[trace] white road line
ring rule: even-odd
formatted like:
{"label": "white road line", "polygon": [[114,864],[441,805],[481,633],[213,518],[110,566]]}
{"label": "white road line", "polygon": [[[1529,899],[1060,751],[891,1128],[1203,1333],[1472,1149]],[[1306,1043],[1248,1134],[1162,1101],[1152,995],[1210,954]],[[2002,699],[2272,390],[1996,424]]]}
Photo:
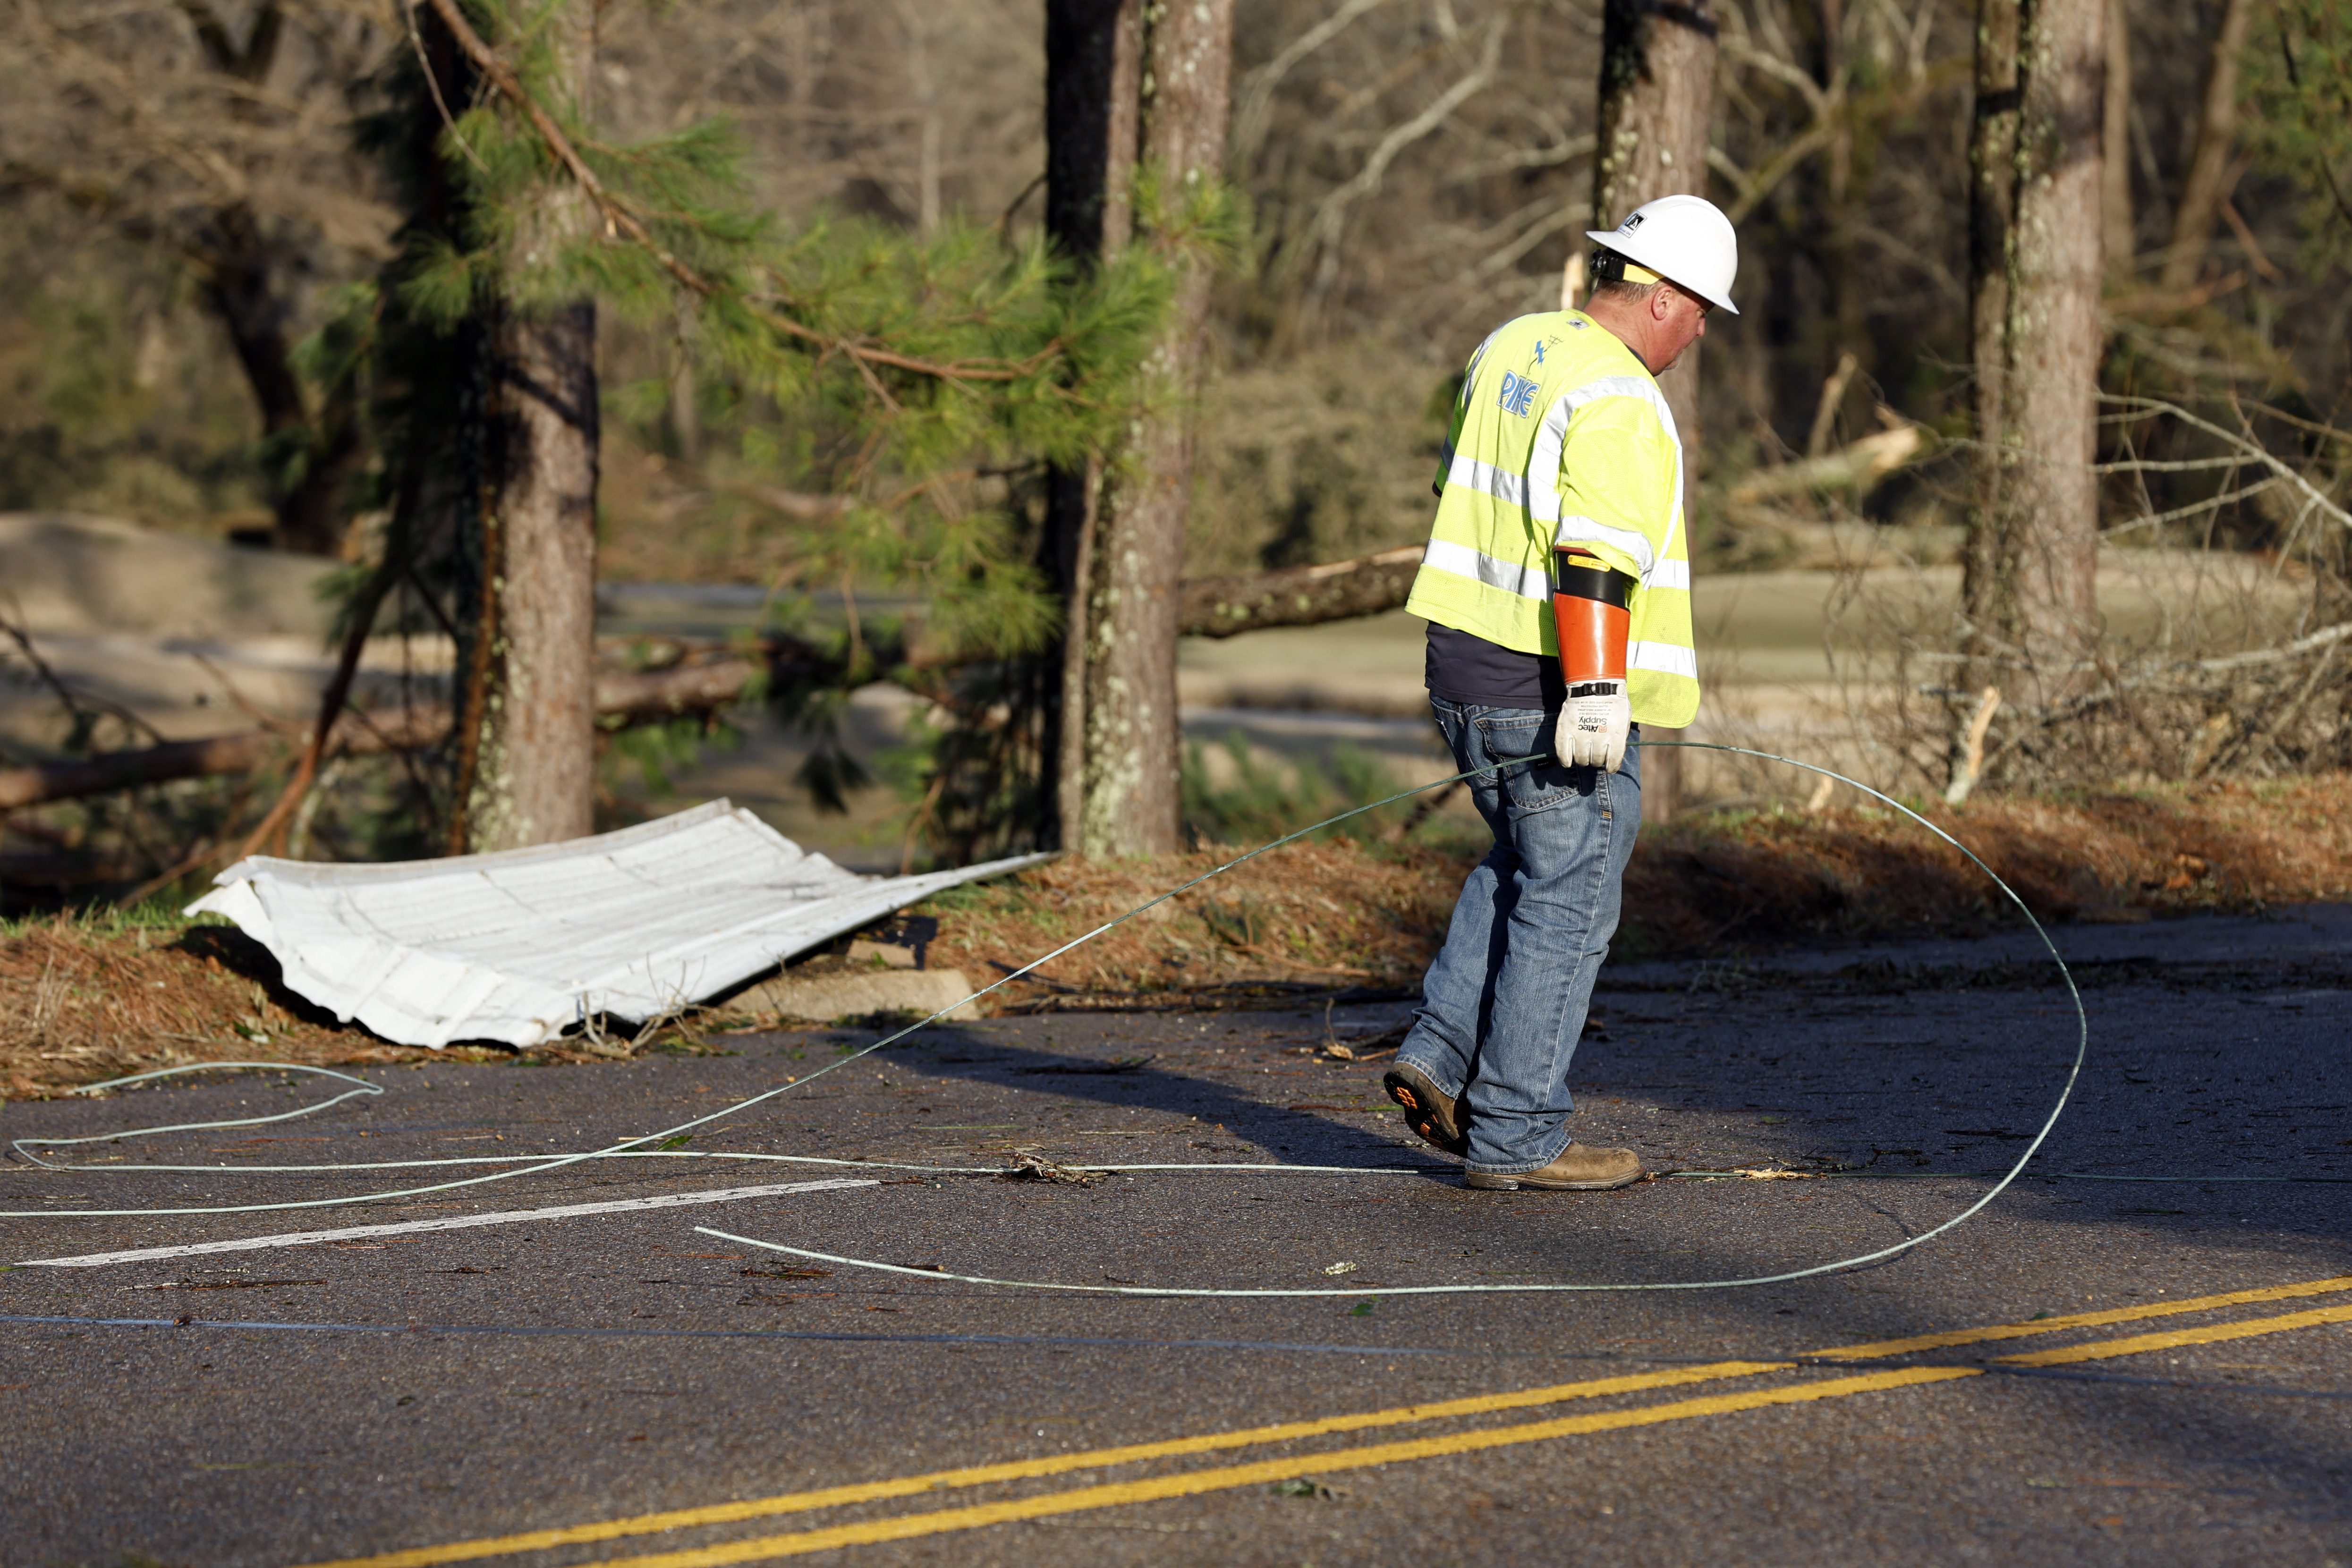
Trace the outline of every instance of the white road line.
{"label": "white road line", "polygon": [[354,1240],[370,1238],[592,1215],[727,1202],[782,1195],[881,1186],[875,1180],[833,1179],[736,1187],[634,1199],[572,1205],[322,1230],[275,1234],[244,1239],[24,1261],[22,1267],[89,1267],[215,1253],[293,1247]]}

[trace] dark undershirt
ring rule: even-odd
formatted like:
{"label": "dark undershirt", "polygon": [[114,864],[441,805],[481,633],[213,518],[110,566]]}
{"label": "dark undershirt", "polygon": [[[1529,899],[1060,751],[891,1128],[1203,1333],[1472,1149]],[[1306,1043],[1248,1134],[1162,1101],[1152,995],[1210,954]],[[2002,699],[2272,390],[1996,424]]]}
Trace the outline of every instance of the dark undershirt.
{"label": "dark undershirt", "polygon": [[1474,634],[1433,623],[1428,626],[1424,684],[1433,696],[1475,705],[1556,711],[1565,699],[1565,683],[1557,656],[1527,653],[1507,649]]}

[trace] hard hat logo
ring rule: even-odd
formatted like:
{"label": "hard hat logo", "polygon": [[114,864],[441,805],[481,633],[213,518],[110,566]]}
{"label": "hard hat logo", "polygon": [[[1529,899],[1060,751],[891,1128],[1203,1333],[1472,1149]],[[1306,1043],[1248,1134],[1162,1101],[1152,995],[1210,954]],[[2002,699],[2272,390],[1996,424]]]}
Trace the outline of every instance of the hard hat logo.
{"label": "hard hat logo", "polygon": [[1588,237],[1629,263],[1662,277],[1682,289],[1735,316],[1739,313],[1730,296],[1738,267],[1737,235],[1729,219],[1712,203],[1700,196],[1676,193],[1647,203],[1626,216],[1615,231],[1588,231]]}

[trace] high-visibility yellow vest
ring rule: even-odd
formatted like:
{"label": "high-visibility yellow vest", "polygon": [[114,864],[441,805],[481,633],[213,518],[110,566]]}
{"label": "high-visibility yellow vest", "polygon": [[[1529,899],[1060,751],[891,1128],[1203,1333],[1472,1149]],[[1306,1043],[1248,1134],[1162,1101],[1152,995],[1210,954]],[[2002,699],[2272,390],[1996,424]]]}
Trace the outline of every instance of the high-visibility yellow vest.
{"label": "high-visibility yellow vest", "polygon": [[1558,656],[1549,575],[1557,545],[1578,546],[1636,580],[1629,599],[1628,695],[1634,722],[1667,727],[1685,727],[1696,715],[1700,695],[1693,632],[1686,529],[1682,517],[1682,449],[1673,417],[1649,371],[1622,342],[1580,311],[1528,315],[1503,325],[1485,340],[1470,360],[1436,479],[1440,500],[1430,539],[1406,609],[1418,616],[1520,652]]}

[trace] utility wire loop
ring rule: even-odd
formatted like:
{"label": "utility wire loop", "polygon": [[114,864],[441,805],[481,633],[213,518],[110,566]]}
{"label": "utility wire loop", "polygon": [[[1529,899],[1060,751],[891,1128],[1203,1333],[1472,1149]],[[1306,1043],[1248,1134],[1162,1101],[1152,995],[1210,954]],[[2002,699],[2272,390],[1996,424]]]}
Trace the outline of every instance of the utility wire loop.
{"label": "utility wire loop", "polygon": [[[1714,743],[1643,741],[1645,747],[1708,750],[1783,764],[1850,786],[1925,828],[1981,871],[2022,914],[2059,970],[2077,1015],[2078,1035],[2074,1057],[2047,1118],[2012,1166],[1979,1197],[1948,1220],[1914,1237],[1860,1256],[1771,1274],[1709,1281],[1382,1286],[1349,1290],[1104,1286],[942,1273],[805,1249],[698,1228],[704,1233],[774,1251],[856,1268],[1008,1288],[1124,1295],[1269,1298],[1368,1297],[1388,1295],[1610,1292],[1717,1290],[1775,1284],[1860,1268],[1892,1259],[1952,1230],[1983,1210],[2022,1174],[2064,1112],[2087,1059],[2088,1018],[2078,987],[2048,930],[2019,894],[1966,844],[1902,801],[1835,770],[1756,749]],[[971,996],[810,1072],[669,1129],[621,1141],[604,1148],[547,1157],[523,1156],[520,1168],[371,1195],[255,1205],[152,1209],[6,1211],[0,1218],[79,1218],[272,1211],[378,1201],[449,1190],[546,1172],[589,1160],[655,1156],[644,1145],[702,1127],[785,1092],[892,1044],[1166,902],[1256,857],[1336,824],[1416,795],[1532,761],[1518,758],[1458,773],[1335,815],[1235,857],[1146,902],[1007,974]],[[257,1124],[310,1113],[362,1092],[382,1092],[380,1087],[343,1074],[331,1074],[362,1086],[326,1103],[274,1116],[227,1123],[201,1123],[81,1139],[18,1141],[46,1145],[110,1141],[110,1137]],[[1198,1169],[1270,1174],[1312,1174],[1335,1168],[1232,1163],[1208,1166],[1095,1166],[1072,1168],[1121,1173],[1153,1169]],[[232,1063],[167,1069],[89,1087],[91,1091],[218,1066],[289,1070],[288,1063]],[[1426,1175],[1426,1169],[1343,1167],[1350,1175]],[[320,1173],[379,1167],[321,1165],[299,1168]],[[810,1163],[835,1163],[813,1156],[739,1156]],[[961,1168],[898,1166],[942,1174],[981,1174]]]}
{"label": "utility wire loop", "polygon": [[730,1235],[729,1239],[845,1266],[1006,1287],[1091,1293],[1233,1298],[1359,1298],[1386,1295],[1626,1292],[1734,1289],[1781,1283],[1864,1267],[1890,1260],[1946,1234],[1979,1213],[2019,1178],[2063,1115],[2087,1059],[2088,1019],[2078,987],[2049,932],[2020,895],[1968,846],[1917,811],[1873,787],[1829,768],[1748,747],[1702,742],[1643,742],[1645,746],[1715,751],[1786,764],[1850,786],[1901,813],[1954,848],[1981,871],[2021,913],[2057,967],[2077,1014],[2078,1034],[2074,1057],[2047,1117],[2020,1156],[1987,1191],[1955,1216],[1917,1235],[1865,1254],[1804,1268],[1759,1276],[1675,1282],[1629,1281],[1497,1285],[1460,1284],[1366,1288],[1354,1291],[1322,1289],[1226,1289],[1082,1285],[1044,1281],[1020,1281],[910,1270],[882,1262],[826,1254]]}
{"label": "utility wire loop", "polygon": [[[88,1096],[172,1076],[203,1071],[249,1070],[316,1074],[355,1085],[328,1100],[271,1115],[148,1127],[79,1137],[28,1137],[10,1140],[11,1153],[41,1168],[58,1171],[111,1168],[68,1166],[48,1161],[31,1152],[34,1147],[56,1148],[194,1131],[225,1130],[269,1124],[307,1116],[357,1097],[381,1095],[383,1088],[364,1079],[329,1069],[303,1064],[249,1061],[226,1061],[191,1064],[155,1070],[75,1088],[68,1092]],[[216,1171],[220,1166],[142,1166],[132,1168]]]}
{"label": "utility wire loop", "polygon": [[[1337,823],[1427,791],[1528,762],[1524,759],[1475,768],[1404,790],[1285,835],[1202,873],[1013,970],[961,999],[816,1070],[671,1128],[619,1141],[605,1147],[545,1158],[517,1168],[427,1185],[343,1197],[329,1197],[264,1204],[119,1209],[0,1211],[0,1218],[127,1218],[178,1215],[273,1212],[385,1201],[444,1192],[552,1171],[586,1161],[625,1155],[744,1111],[886,1048],[1176,896],[1251,860]],[[326,1172],[358,1167],[324,1164],[308,1168]],[[191,1124],[185,1130],[226,1124]]]}

